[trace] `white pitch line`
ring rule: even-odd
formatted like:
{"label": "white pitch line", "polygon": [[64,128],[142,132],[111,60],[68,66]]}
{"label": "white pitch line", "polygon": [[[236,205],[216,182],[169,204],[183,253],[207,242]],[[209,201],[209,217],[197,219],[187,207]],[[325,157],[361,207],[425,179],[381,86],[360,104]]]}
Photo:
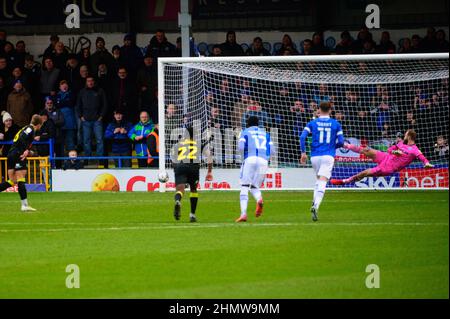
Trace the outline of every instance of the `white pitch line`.
{"label": "white pitch line", "polygon": [[346,227],[351,226],[444,226],[449,227],[448,223],[397,222],[376,222],[372,223],[362,222],[317,223],[249,223],[245,224],[225,223],[210,223],[191,225],[175,225],[171,224],[161,225],[123,226],[109,227],[65,228],[28,229],[0,229],[0,233],[17,232],[52,232],[85,231],[119,231],[136,230],[169,229],[183,230],[187,229],[206,228],[235,227],[271,227],[302,226],[311,226],[315,227],[328,226],[342,226]]}
{"label": "white pitch line", "polygon": [[[383,199],[382,202],[396,202],[419,203],[425,203],[448,202],[448,199],[436,200],[432,199],[428,200],[420,199],[415,200],[399,199]],[[365,202],[375,202],[380,203],[380,199],[373,199],[375,200],[368,199],[352,200],[338,199],[334,200],[329,198],[328,202],[350,203]],[[97,200],[91,201],[87,200],[86,203],[89,204],[99,204],[103,203],[112,204],[118,204],[129,205],[130,202],[123,200],[116,201],[108,200],[100,201],[102,200]],[[311,202],[311,199],[269,199],[268,202]],[[150,198],[145,200],[131,200],[132,203],[150,203],[154,204],[155,200]],[[52,206],[57,203],[75,203],[74,201],[66,200],[62,200],[60,201],[51,199]],[[171,199],[158,199],[157,203],[172,203],[174,199],[170,198]],[[233,203],[237,202],[234,198],[229,200],[222,200],[219,202],[226,203]],[[17,205],[17,200],[2,200],[1,203],[16,203]]]}

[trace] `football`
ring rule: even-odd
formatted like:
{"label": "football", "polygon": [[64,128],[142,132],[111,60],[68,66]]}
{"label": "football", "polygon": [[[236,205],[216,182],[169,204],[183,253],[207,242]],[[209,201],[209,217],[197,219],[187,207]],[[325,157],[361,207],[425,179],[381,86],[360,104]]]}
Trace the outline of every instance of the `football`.
{"label": "football", "polygon": [[166,183],[169,179],[168,173],[165,171],[163,171],[158,173],[158,178],[159,182],[164,183]]}

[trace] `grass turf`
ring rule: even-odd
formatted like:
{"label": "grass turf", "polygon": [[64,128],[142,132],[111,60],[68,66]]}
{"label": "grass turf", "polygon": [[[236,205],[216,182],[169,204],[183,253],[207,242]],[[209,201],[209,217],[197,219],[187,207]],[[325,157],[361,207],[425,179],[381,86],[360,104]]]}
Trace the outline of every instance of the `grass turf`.
{"label": "grass turf", "polygon": [[[311,222],[309,211],[312,192],[263,192],[266,210],[260,219],[253,216],[254,202],[250,201],[249,223],[234,224],[239,208],[239,194],[235,192],[206,192],[200,194],[197,225],[188,223],[189,198],[183,199],[182,220],[177,223],[172,217],[173,193],[30,193],[29,202],[40,212],[31,214],[20,213],[17,194],[0,193],[0,298],[449,298],[449,223],[448,192],[343,192],[331,191],[326,194],[317,223]],[[377,264],[380,269],[380,289],[368,289],[365,285],[367,264]],[[81,289],[66,289],[67,264],[77,264],[80,269]]]}

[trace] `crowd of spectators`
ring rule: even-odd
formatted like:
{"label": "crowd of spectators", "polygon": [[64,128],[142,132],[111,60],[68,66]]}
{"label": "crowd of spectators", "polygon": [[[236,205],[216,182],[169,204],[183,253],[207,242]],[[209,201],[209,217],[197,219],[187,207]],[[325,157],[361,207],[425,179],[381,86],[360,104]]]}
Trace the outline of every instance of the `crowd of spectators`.
{"label": "crowd of spectators", "polygon": [[[220,130],[221,136],[227,136],[226,130],[230,129],[238,133],[245,127],[246,117],[254,115],[259,117],[261,127],[278,130],[279,159],[283,162],[297,162],[299,157],[298,137],[308,121],[316,117],[318,106],[323,100],[333,104],[333,116],[342,124],[345,136],[359,139],[362,143],[372,145],[378,144],[387,146],[408,129],[415,129],[418,134],[418,143],[425,155],[434,160],[448,160],[448,153],[445,149],[448,131],[448,79],[438,79],[422,83],[382,84],[375,85],[321,84],[300,83],[280,84],[265,80],[250,81],[237,77],[225,76],[208,83],[206,98],[209,111],[209,127]],[[166,119],[178,119],[174,121],[180,123],[181,110],[177,115],[180,106],[173,102],[167,110]]]}
{"label": "crowd of spectators", "polygon": [[[89,46],[76,53],[69,52],[57,35],[51,35],[49,45],[39,58],[28,54],[25,41],[18,41],[15,45],[8,41],[6,32],[0,29],[0,109],[2,116],[0,127],[0,141],[10,141],[21,127],[29,123],[32,114],[38,113],[44,117],[44,125],[37,135],[36,141],[55,140],[55,156],[65,156],[74,151],[85,156],[98,155],[130,156],[134,153],[147,159],[139,159],[139,167],[158,165],[151,157],[157,156],[158,93],[156,60],[160,57],[181,56],[181,40],[177,38],[176,45],[169,42],[161,29],[157,31],[143,52],[136,44],[136,35],[129,33],[124,36],[122,45],[114,44],[110,53],[104,38],[98,37],[92,50]],[[282,148],[297,143],[299,132],[314,113],[321,100],[328,100],[334,103],[334,116],[343,123],[346,134],[357,137],[389,138],[402,129],[415,127],[420,135],[429,137],[423,146],[428,156],[448,156],[447,131],[448,121],[436,123],[438,118],[448,118],[448,81],[438,81],[432,85],[408,87],[406,92],[399,92],[397,86],[381,85],[370,87],[365,92],[348,86],[313,85],[302,83],[279,87],[277,96],[266,97],[257,93],[257,87],[264,87],[264,83],[251,83],[247,80],[230,77],[221,79],[217,87],[207,88],[205,95],[211,127],[240,129],[248,115],[259,115],[261,125],[280,128]],[[291,37],[285,34],[275,55],[299,55],[448,52],[449,44],[444,31],[428,27],[426,35],[405,37],[398,48],[391,40],[389,32],[384,31],[377,44],[367,28],[362,28],[354,40],[348,31],[342,32],[340,41],[333,50],[325,45],[322,32],[315,32],[310,39],[303,39],[301,48],[296,47]],[[246,51],[238,44],[235,31],[228,31],[225,42],[213,46],[211,51],[202,54],[213,56],[266,56],[271,54],[264,46],[262,37],[257,37]],[[174,101],[166,107],[166,124],[168,128],[180,125],[183,117],[181,104]],[[296,155],[286,149],[284,161],[297,161]],[[49,146],[39,145],[39,155],[48,156]],[[8,145],[1,145],[1,155],[6,156]],[[129,167],[132,162],[123,159],[122,166]]]}
{"label": "crowd of spectators", "polygon": [[260,37],[255,37],[250,47],[244,50],[244,46],[239,45],[236,38],[236,34],[233,30],[227,33],[225,42],[219,44],[213,45],[211,50],[206,49],[199,53],[206,56],[244,56],[297,55],[360,54],[424,53],[439,52],[449,52],[449,42],[447,41],[445,31],[442,29],[437,30],[432,27],[428,27],[426,35],[422,36],[415,34],[402,38],[398,46],[392,42],[389,31],[382,32],[381,37],[377,43],[372,34],[366,27],[362,27],[354,39],[349,31],[343,31],[340,35],[340,39],[334,48],[328,47],[325,43],[324,34],[321,32],[315,32],[311,38],[303,39],[300,43],[300,47],[297,46],[289,34],[284,34],[282,38],[279,46],[275,47],[272,53],[264,47],[264,40]]}

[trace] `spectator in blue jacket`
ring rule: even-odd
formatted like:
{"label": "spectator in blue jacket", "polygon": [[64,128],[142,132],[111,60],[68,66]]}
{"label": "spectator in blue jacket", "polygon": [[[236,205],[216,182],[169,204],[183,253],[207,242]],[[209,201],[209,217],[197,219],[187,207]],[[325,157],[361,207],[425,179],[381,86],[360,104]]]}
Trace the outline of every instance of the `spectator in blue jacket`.
{"label": "spectator in blue jacket", "polygon": [[64,139],[65,150],[68,151],[75,149],[76,136],[77,130],[77,124],[75,112],[75,104],[76,102],[74,96],[70,90],[67,80],[63,80],[60,82],[59,89],[60,89],[56,96],[56,108],[60,110],[63,115],[65,121],[62,127],[62,135]]}
{"label": "spectator in blue jacket", "polygon": [[[112,156],[131,156],[131,142],[128,137],[128,133],[132,130],[133,126],[130,122],[124,120],[123,112],[120,110],[115,110],[114,113],[114,118],[113,122],[109,123],[106,129],[105,134],[105,139],[111,140],[112,150]],[[131,159],[123,159],[122,162],[122,167],[131,167]],[[119,160],[115,160],[116,167],[119,167]]]}
{"label": "spectator in blue jacket", "polygon": [[136,155],[144,157],[146,158],[138,159],[138,163],[139,167],[148,167],[147,158],[147,143],[146,139],[152,131],[154,127],[153,123],[150,119],[148,112],[142,111],[140,114],[140,120],[128,133],[128,137],[135,143],[135,147]]}

